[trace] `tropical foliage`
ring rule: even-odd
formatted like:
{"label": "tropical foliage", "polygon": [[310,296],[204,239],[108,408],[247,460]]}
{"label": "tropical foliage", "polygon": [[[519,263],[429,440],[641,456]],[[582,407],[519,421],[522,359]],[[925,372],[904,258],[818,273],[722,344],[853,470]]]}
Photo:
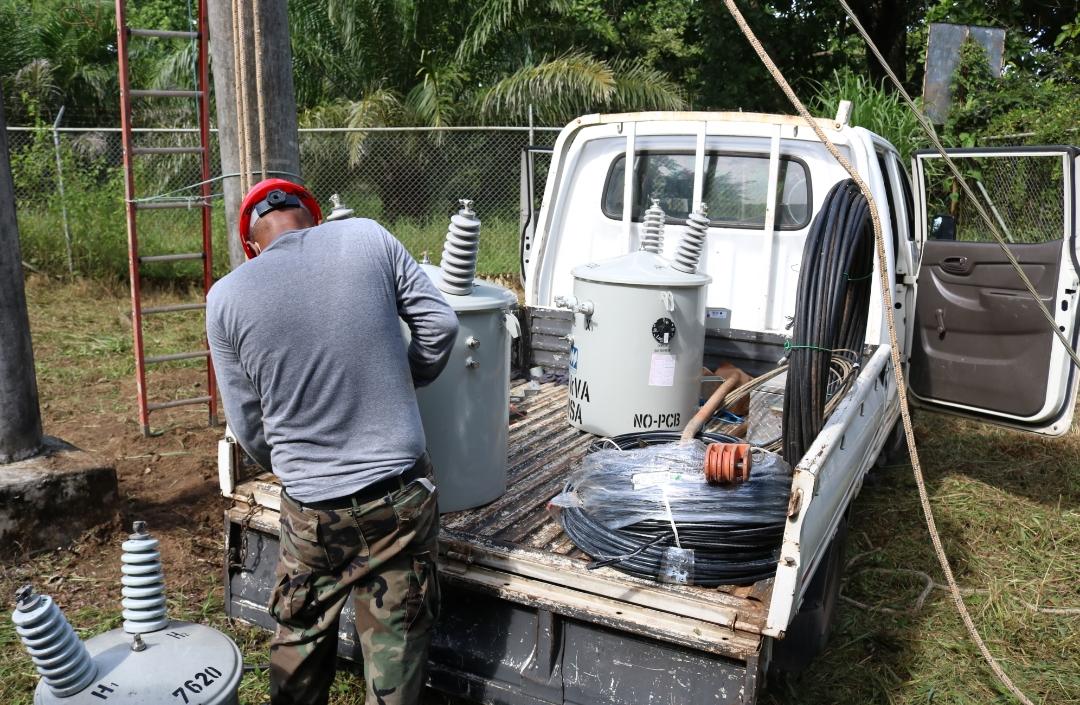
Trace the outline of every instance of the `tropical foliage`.
{"label": "tropical foliage", "polygon": [[[517,123],[560,124],[584,112],[684,108],[783,111],[790,110],[718,0],[288,0],[298,106],[305,124],[343,126]],[[1074,3],[1052,0],[848,0],[910,92],[919,93],[928,24],[937,21],[1006,27],[1006,77],[966,92],[982,106],[963,111],[969,128],[1029,131],[1037,114],[1051,115],[1053,124],[1068,122],[1080,78],[1080,19]],[[118,121],[114,5],[107,0],[0,0],[0,76],[9,123],[50,122],[65,105],[65,124],[115,125]],[[904,141],[910,125],[888,109],[884,119],[868,106],[884,107],[892,88],[882,82],[883,70],[864,48],[837,2],[784,0],[761,3],[739,2],[766,47],[803,94],[854,91],[868,107],[856,107],[856,118]],[[133,84],[178,87],[190,86],[193,52],[185,43],[151,41],[134,43]],[[193,0],[142,0],[127,6],[132,26],[188,29]],[[140,125],[185,122],[186,106],[164,106],[156,100],[153,114],[141,105]]]}

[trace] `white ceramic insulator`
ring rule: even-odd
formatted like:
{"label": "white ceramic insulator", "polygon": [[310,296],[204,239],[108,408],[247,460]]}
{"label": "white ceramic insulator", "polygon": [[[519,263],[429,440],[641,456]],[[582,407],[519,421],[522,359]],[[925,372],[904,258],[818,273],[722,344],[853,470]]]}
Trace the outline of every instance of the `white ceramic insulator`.
{"label": "white ceramic insulator", "polygon": [[664,212],[660,207],[658,199],[653,199],[650,208],[645,211],[643,222],[643,232],[640,249],[656,254],[661,254],[663,249],[663,234],[666,216]]}
{"label": "white ceramic insulator", "polygon": [[39,594],[19,603],[12,615],[16,631],[47,686],[56,697],[62,698],[70,696],[81,691],[93,682],[97,675],[97,668],[85,646],[61,611],[49,596]]}
{"label": "white ceramic insulator", "polygon": [[710,221],[705,213],[705,204],[700,204],[698,208],[688,216],[684,235],[678,247],[672,267],[680,271],[688,273],[696,273],[703,249],[707,238],[707,232]]}
{"label": "white ceramic insulator", "polygon": [[444,246],[441,263],[442,277],[438,287],[445,293],[464,296],[472,292],[478,253],[480,229],[481,223],[472,209],[472,201],[461,200],[462,208],[451,219]]}
{"label": "white ceramic insulator", "polygon": [[144,634],[165,628],[169,624],[166,615],[166,600],[164,590],[164,580],[158,547],[159,541],[148,534],[135,534],[122,544],[122,583],[124,631],[131,634]]}

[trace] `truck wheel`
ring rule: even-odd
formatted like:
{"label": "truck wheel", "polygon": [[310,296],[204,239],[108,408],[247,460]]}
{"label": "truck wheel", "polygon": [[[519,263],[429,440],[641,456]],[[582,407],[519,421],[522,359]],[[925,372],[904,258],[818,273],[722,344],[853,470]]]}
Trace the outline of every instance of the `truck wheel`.
{"label": "truck wheel", "polygon": [[773,642],[772,667],[783,672],[796,673],[805,669],[825,648],[831,629],[838,601],[844,564],[847,532],[847,517],[841,521],[823,559],[812,578],[800,609],[786,631],[784,638]]}
{"label": "truck wheel", "polygon": [[905,457],[907,452],[907,444],[902,421],[898,418],[889,434],[874,464],[876,468],[881,468],[895,464]]}

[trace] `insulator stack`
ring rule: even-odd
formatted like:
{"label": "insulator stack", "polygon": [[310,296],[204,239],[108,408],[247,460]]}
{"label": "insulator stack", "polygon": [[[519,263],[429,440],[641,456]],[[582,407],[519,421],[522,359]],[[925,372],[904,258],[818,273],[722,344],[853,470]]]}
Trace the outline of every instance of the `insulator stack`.
{"label": "insulator stack", "polygon": [[133,525],[134,532],[122,545],[122,583],[124,631],[130,634],[144,634],[165,628],[169,623],[166,617],[166,600],[164,592],[164,580],[158,548],[160,542],[148,533],[145,522],[137,521]]}
{"label": "insulator stack", "polygon": [[652,199],[650,208],[645,211],[643,223],[643,235],[641,239],[641,249],[656,254],[661,254],[663,247],[663,234],[666,217],[664,211],[660,208],[658,199]]}
{"label": "insulator stack", "polygon": [[688,216],[684,235],[678,247],[672,267],[686,273],[696,273],[707,236],[707,230],[710,222],[707,216],[707,208],[705,203],[701,203],[696,210]]}
{"label": "insulator stack", "polygon": [[476,268],[481,223],[472,208],[474,203],[470,200],[461,199],[461,209],[451,219],[443,249],[441,265],[442,275],[439,287],[445,293],[463,296],[467,295],[472,291]]}
{"label": "insulator stack", "polygon": [[16,592],[16,608],[12,615],[12,621],[19,636],[45,683],[56,697],[61,698],[70,696],[86,688],[96,678],[97,669],[87,649],[61,611],[48,595],[35,595],[30,585],[25,585]]}
{"label": "insulator stack", "polygon": [[324,219],[328,222],[345,219],[353,217],[354,213],[353,209],[347,207],[342,201],[338,193],[333,193],[330,198],[332,210]]}

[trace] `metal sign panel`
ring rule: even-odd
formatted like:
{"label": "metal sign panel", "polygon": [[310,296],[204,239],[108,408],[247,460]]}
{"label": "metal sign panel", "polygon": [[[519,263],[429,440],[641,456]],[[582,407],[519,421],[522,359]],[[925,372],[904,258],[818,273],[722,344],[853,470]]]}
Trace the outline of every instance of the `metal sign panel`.
{"label": "metal sign panel", "polygon": [[1003,64],[1005,29],[943,23],[931,23],[929,32],[923,90],[923,98],[926,113],[934,124],[943,124],[947,119],[951,103],[952,78],[960,63],[960,48],[966,40],[971,39],[980,45],[986,53],[990,73],[997,78],[1001,76]]}

